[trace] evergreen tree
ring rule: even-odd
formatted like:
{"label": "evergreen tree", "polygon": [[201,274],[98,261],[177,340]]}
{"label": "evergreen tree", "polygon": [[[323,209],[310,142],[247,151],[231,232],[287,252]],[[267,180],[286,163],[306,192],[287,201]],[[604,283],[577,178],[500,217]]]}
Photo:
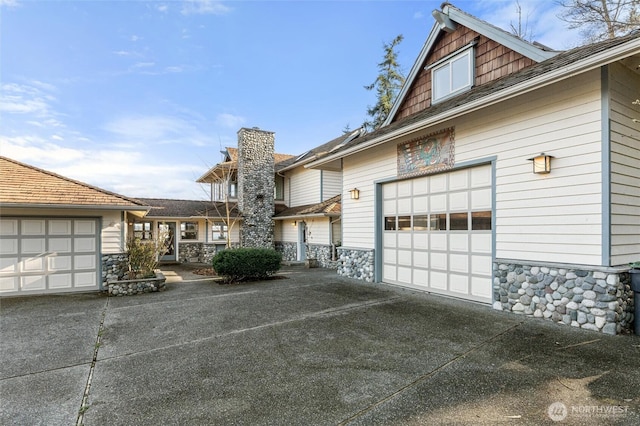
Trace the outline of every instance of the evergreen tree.
{"label": "evergreen tree", "polygon": [[384,43],[384,53],[383,60],[378,65],[379,74],[376,79],[371,85],[365,86],[365,90],[376,90],[377,98],[376,105],[368,107],[368,115],[371,119],[364,122],[365,128],[369,131],[379,128],[388,116],[392,108],[394,102],[405,80],[404,76],[400,69],[400,65],[398,64],[396,48],[403,39],[403,35],[399,34],[389,43]]}

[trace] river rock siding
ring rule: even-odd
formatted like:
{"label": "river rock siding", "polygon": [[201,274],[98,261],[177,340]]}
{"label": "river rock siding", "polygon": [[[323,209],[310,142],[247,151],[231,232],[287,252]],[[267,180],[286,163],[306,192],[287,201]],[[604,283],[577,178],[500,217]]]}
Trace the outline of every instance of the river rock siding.
{"label": "river rock siding", "polygon": [[243,219],[240,235],[241,247],[273,248],[274,224],[273,220],[274,210],[274,132],[266,131],[255,128],[241,128],[238,132],[238,207]]}

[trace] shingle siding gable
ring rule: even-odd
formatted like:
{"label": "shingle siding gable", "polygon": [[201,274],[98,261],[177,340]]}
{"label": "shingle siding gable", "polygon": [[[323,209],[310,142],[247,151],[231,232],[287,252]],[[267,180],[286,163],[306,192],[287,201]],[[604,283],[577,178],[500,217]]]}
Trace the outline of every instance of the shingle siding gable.
{"label": "shingle siding gable", "polygon": [[477,40],[475,48],[475,77],[474,86],[480,86],[486,84],[510,74],[515,73],[534,64],[534,61],[466,27],[460,25],[453,33],[441,33],[431,52],[423,63],[422,68],[405,98],[393,120],[398,121],[431,106],[431,70],[425,70],[424,68],[440,60]]}

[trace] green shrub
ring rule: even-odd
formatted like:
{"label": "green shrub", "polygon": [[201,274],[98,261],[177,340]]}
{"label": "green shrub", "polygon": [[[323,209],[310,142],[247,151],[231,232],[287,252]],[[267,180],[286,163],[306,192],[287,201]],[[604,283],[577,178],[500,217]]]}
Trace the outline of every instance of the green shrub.
{"label": "green shrub", "polygon": [[220,252],[215,255],[212,260],[212,265],[217,274],[229,282],[233,282],[251,279],[265,279],[279,270],[282,257],[280,253],[273,249],[257,248],[238,248],[236,249],[228,249]]}

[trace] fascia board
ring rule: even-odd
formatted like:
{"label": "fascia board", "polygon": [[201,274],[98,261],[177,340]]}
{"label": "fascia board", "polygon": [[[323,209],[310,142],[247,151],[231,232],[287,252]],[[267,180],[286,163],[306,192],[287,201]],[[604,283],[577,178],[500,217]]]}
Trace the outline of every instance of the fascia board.
{"label": "fascia board", "polygon": [[408,93],[414,81],[422,69],[422,65],[436,41],[438,36],[442,30],[441,30],[440,26],[436,21],[427,39],[420,52],[418,57],[414,63],[410,72],[403,86],[394,103],[390,112],[381,127],[383,127],[391,123],[404,99]]}
{"label": "fascia board", "polygon": [[553,51],[545,51],[508,33],[487,23],[459,11],[454,8],[449,7],[445,7],[444,13],[452,20],[481,34],[488,38],[497,42],[537,62],[541,62],[555,56],[561,52]]}
{"label": "fascia board", "polygon": [[335,217],[339,217],[340,215],[341,214],[331,213],[317,213],[313,214],[305,214],[293,215],[281,217],[273,217],[274,220],[284,220],[299,219],[312,218]]}
{"label": "fascia board", "polygon": [[415,123],[374,139],[362,145],[358,145],[332,156],[328,156],[311,163],[307,167],[316,167],[328,162],[351,155],[422,129],[433,126],[439,123],[456,118],[464,114],[476,111],[495,104],[580,74],[640,53],[640,39],[636,39],[619,46],[599,53],[579,61],[545,73],[523,82],[449,110],[437,115]]}
{"label": "fascia board", "polygon": [[35,204],[27,203],[3,203],[2,207],[6,209],[13,208],[19,208],[24,209],[28,208],[41,209],[52,209],[56,210],[63,209],[71,209],[78,210],[76,209],[91,210],[115,210],[147,213],[152,208],[148,206],[130,206],[108,205],[89,205],[67,204],[55,204],[33,203]]}

